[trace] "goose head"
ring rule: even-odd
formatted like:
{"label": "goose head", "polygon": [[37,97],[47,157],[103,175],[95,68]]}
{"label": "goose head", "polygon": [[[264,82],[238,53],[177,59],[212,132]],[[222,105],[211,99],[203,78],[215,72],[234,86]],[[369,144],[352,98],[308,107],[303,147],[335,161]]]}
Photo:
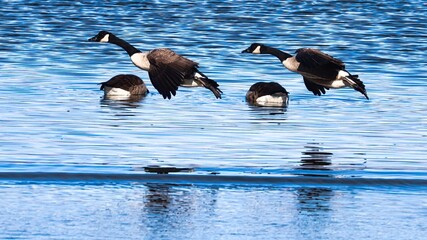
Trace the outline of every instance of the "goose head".
{"label": "goose head", "polygon": [[252,44],[246,49],[242,51],[242,53],[246,53],[259,54],[263,53],[264,50],[266,46],[262,44],[258,43],[254,43]]}
{"label": "goose head", "polygon": [[110,36],[114,35],[113,34],[107,31],[100,31],[98,34],[93,37],[87,40],[90,42],[109,42],[110,40]]}

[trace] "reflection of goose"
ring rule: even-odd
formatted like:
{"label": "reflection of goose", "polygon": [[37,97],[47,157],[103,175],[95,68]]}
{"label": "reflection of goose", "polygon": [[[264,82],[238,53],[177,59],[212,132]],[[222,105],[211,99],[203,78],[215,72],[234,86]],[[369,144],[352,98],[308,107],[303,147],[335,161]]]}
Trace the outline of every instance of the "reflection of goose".
{"label": "reflection of goose", "polygon": [[146,52],[142,52],[124,40],[107,31],[100,31],[97,35],[89,39],[90,42],[106,42],[115,44],[123,48],[129,55],[133,64],[139,68],[148,72],[148,74],[153,85],[164,98],[170,99],[172,95],[175,96],[177,90],[180,85],[202,86],[212,91],[217,98],[221,98],[221,90],[217,87],[219,86],[215,81],[210,79],[198,70],[198,63],[181,56],[169,49],[163,48],[156,49]]}
{"label": "reflection of goose", "polygon": [[330,209],[330,202],[335,193],[331,189],[327,188],[303,187],[297,189],[297,196],[298,202],[297,208],[300,212],[318,214],[321,212],[328,212]]}
{"label": "reflection of goose", "polygon": [[331,159],[333,154],[329,152],[324,151],[321,147],[317,146],[310,145],[303,147],[308,149],[302,152],[301,162],[300,166],[296,167],[296,169],[304,170],[297,173],[297,175],[310,176],[331,177],[332,170],[331,165]]}
{"label": "reflection of goose", "polygon": [[130,74],[121,74],[113,77],[109,80],[105,82],[100,83],[101,85],[100,90],[103,90],[105,96],[111,99],[118,98],[115,100],[121,100],[121,98],[125,99],[134,96],[143,97],[149,92],[145,84],[142,79],[137,76]]}
{"label": "reflection of goose", "polygon": [[162,212],[166,210],[172,202],[171,195],[171,186],[167,185],[153,184],[147,184],[147,192],[145,195],[146,201],[144,201],[145,203],[145,207],[151,211],[152,212]]}
{"label": "reflection of goose", "polygon": [[288,70],[299,73],[303,76],[304,82],[308,90],[319,96],[326,93],[325,89],[336,88],[350,87],[363,94],[368,99],[369,99],[364,85],[357,75],[352,75],[345,69],[345,65],[342,61],[324,53],[317,49],[303,48],[296,50],[296,55],[293,56],[278,49],[254,42],[250,47],[242,51],[242,53],[265,54],[275,55]]}
{"label": "reflection of goose", "polygon": [[279,84],[275,82],[257,82],[251,86],[246,95],[246,101],[250,104],[258,106],[277,106],[281,107],[283,106],[287,106],[288,102],[289,102],[288,93],[284,87]]}
{"label": "reflection of goose", "polygon": [[301,163],[301,168],[307,169],[318,170],[322,169],[325,170],[329,170],[327,166],[331,165],[331,160],[333,153],[324,151],[321,147],[315,146],[306,146],[304,147],[309,150],[307,150],[302,152]]}

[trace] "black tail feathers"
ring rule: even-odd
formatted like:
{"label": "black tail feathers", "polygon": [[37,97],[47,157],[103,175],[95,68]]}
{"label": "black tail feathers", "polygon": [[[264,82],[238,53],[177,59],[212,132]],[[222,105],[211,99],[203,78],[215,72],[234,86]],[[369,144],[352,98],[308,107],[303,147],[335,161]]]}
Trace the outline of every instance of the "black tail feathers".
{"label": "black tail feathers", "polygon": [[353,88],[357,91],[358,91],[363,94],[366,98],[367,99],[369,100],[369,98],[366,91],[364,83],[358,78],[358,75],[348,75],[350,76],[346,77],[350,79],[350,81],[348,81],[352,88]]}
{"label": "black tail feathers", "polygon": [[218,88],[219,86],[219,84],[215,81],[211,79],[210,79],[205,75],[199,71],[197,69],[197,72],[204,78],[195,78],[195,80],[199,82],[201,85],[210,90],[214,94],[217,99],[221,99],[221,95],[223,92]]}

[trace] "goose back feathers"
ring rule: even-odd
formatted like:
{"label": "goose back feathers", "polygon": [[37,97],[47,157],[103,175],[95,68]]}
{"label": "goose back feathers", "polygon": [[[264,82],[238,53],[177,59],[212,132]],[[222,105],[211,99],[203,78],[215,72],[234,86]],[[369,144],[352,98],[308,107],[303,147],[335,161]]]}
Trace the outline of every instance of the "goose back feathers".
{"label": "goose back feathers", "polygon": [[257,82],[251,86],[246,95],[246,101],[252,105],[261,106],[287,106],[289,100],[288,93],[284,87],[279,84],[275,82]]}

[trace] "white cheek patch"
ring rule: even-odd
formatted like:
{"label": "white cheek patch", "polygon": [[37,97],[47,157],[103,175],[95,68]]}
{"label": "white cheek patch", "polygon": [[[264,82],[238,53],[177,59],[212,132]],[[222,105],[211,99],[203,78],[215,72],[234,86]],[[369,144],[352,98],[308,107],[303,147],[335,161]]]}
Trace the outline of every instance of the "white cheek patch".
{"label": "white cheek patch", "polygon": [[99,41],[102,42],[109,42],[109,34],[107,34]]}
{"label": "white cheek patch", "polygon": [[255,54],[260,54],[261,52],[261,46],[257,46],[252,53]]}

